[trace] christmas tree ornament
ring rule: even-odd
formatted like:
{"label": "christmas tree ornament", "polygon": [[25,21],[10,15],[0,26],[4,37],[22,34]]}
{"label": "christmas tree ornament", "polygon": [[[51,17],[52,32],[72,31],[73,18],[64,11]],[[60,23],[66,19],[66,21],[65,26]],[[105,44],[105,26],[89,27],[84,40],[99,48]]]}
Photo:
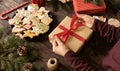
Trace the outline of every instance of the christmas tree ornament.
{"label": "christmas tree ornament", "polygon": [[30,63],[25,63],[23,68],[24,70],[25,71],[32,71],[33,65]]}
{"label": "christmas tree ornament", "polygon": [[22,46],[19,46],[18,50],[17,48],[17,53],[21,56],[26,55],[27,52],[26,47]]}

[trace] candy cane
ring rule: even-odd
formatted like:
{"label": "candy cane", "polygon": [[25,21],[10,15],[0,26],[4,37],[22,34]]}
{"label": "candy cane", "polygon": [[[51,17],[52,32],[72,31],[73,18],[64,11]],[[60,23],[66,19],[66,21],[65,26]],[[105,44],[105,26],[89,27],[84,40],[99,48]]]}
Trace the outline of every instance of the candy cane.
{"label": "candy cane", "polygon": [[22,2],[24,3],[20,4],[17,6],[11,9],[6,11],[7,12],[2,12],[4,13],[0,14],[0,18],[3,20],[5,20],[9,18],[9,16],[4,16],[16,10],[17,9],[26,5],[30,2],[29,1],[25,1],[27,2]]}

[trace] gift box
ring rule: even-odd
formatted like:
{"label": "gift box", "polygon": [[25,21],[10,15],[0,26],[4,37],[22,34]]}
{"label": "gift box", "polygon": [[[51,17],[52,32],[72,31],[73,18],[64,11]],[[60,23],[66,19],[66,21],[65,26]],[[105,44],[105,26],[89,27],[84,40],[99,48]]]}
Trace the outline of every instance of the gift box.
{"label": "gift box", "polygon": [[76,18],[72,18],[72,20],[70,17],[66,16],[62,22],[49,34],[49,40],[52,36],[56,35],[62,40],[69,49],[76,53],[77,52],[81,49],[84,44],[85,44],[86,40],[88,40],[93,31],[89,28],[85,26],[79,22],[78,22],[75,24],[74,24],[76,20]]}
{"label": "gift box", "polygon": [[89,2],[85,3],[84,0],[73,0],[73,4],[75,13],[79,13],[90,14],[100,14],[105,13],[106,7],[104,0],[101,0],[101,4],[103,5],[99,6],[98,6],[91,2]]}

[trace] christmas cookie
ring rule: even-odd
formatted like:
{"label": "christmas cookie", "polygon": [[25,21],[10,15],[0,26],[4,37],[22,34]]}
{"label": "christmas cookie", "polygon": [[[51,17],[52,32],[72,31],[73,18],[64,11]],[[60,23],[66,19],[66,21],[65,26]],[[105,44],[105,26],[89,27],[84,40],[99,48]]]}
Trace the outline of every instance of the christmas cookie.
{"label": "christmas cookie", "polygon": [[17,25],[13,27],[12,32],[13,33],[18,33],[24,31],[25,29],[19,25]]}
{"label": "christmas cookie", "polygon": [[52,22],[53,18],[52,20],[48,15],[44,15],[46,16],[42,18],[41,21],[43,23],[46,25],[48,25]]}
{"label": "christmas cookie", "polygon": [[36,13],[34,12],[38,11],[39,8],[37,4],[32,4],[28,6],[27,10],[33,13]]}
{"label": "christmas cookie", "polygon": [[108,24],[112,25],[116,27],[120,27],[120,23],[119,20],[118,20],[114,18],[110,18],[108,21]]}
{"label": "christmas cookie", "polygon": [[49,24],[54,20],[50,17],[49,16],[49,10],[46,10],[45,7],[41,7],[39,8],[36,4],[33,4],[29,5],[27,9],[18,9],[17,12],[13,18],[9,20],[9,24],[13,26],[12,29],[12,33],[15,33],[15,35],[20,37],[21,38],[28,37],[32,38],[39,35],[39,34],[43,34],[47,32],[49,29]]}
{"label": "christmas cookie", "polygon": [[24,37],[28,37],[32,38],[37,35],[31,30],[26,30],[28,31],[23,31],[24,33],[23,37],[24,35]]}
{"label": "christmas cookie", "polygon": [[36,34],[37,30],[39,30],[39,35],[41,33],[42,34],[48,31],[49,30],[49,26],[42,23],[38,23],[36,26],[36,27],[37,28],[33,27],[33,30]]}

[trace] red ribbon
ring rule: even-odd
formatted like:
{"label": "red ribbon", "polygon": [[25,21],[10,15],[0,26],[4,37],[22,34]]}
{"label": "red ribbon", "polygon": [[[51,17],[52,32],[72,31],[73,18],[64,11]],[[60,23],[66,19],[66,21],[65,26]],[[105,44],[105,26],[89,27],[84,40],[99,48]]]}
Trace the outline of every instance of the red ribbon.
{"label": "red ribbon", "polygon": [[67,39],[69,36],[70,35],[74,36],[74,37],[83,42],[85,42],[85,39],[81,36],[80,36],[72,31],[75,30],[84,25],[80,22],[76,22],[77,18],[78,17],[74,14],[72,18],[71,25],[70,23],[70,28],[68,29],[61,25],[60,25],[57,27],[63,30],[63,32],[56,34],[61,40],[65,43]]}
{"label": "red ribbon", "polygon": [[32,0],[32,3],[37,4],[39,5],[37,6],[43,6],[44,4],[44,0]]}

